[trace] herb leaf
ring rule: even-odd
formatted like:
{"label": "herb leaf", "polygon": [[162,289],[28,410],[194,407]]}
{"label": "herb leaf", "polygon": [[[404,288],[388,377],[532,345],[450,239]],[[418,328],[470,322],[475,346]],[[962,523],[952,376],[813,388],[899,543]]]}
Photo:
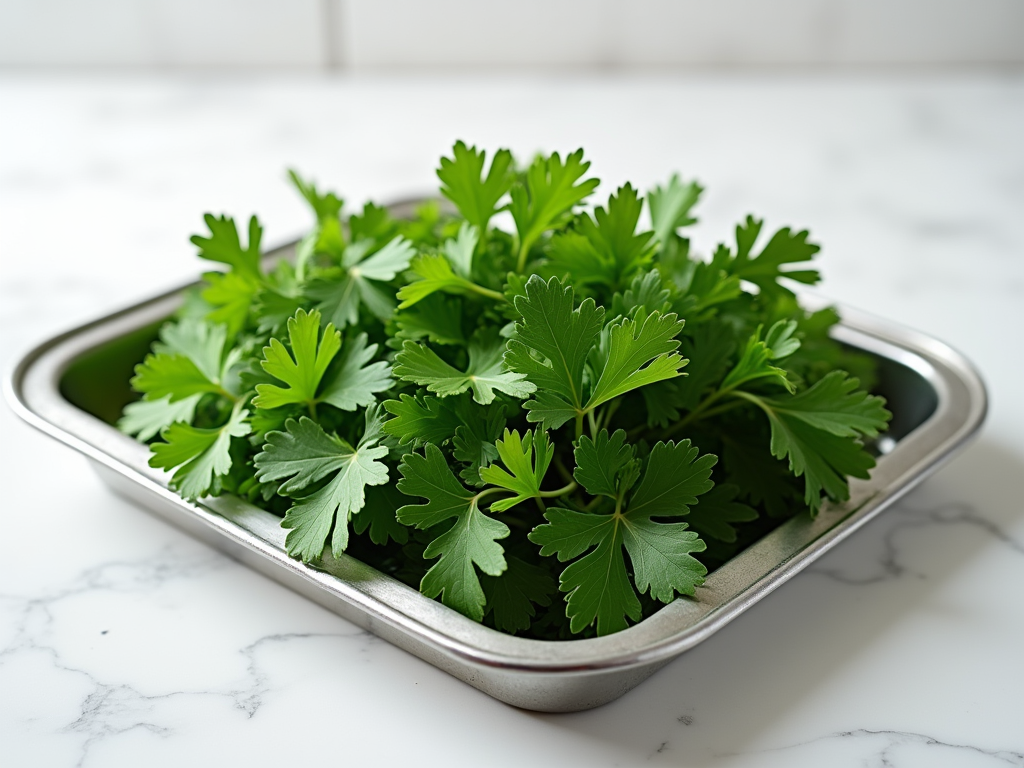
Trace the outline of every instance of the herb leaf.
{"label": "herb leaf", "polygon": [[[574,293],[571,286],[563,286],[555,277],[546,282],[534,275],[525,284],[526,296],[516,296],[515,305],[522,317],[516,324],[516,337],[509,340],[505,360],[509,369],[526,377],[541,393],[526,403],[529,421],[542,421],[545,429],[555,429],[583,410],[583,373],[587,358],[601,330],[605,310],[596,306],[592,299],[585,299],[578,308],[573,309]],[[538,361],[535,352],[545,359]]]}
{"label": "herb leaf", "polygon": [[444,361],[425,344],[407,341],[396,357],[395,375],[403,379],[423,386],[440,397],[461,394],[471,388],[475,402],[485,405],[491,403],[495,398],[494,390],[519,398],[526,398],[537,388],[525,379],[525,375],[505,370],[502,357],[504,345],[496,342],[488,343],[474,340],[469,346],[469,365],[465,372],[460,371]]}
{"label": "herb leaf", "polygon": [[443,524],[454,518],[450,528],[433,539],[424,552],[426,559],[440,558],[421,580],[421,591],[429,597],[441,597],[443,603],[480,622],[484,614],[485,596],[475,568],[490,576],[498,576],[507,569],[502,547],[497,541],[511,533],[506,525],[483,514],[478,505],[478,494],[465,489],[452,473],[443,454],[434,444],[427,444],[423,456],[414,453],[405,455],[399,468],[402,477],[397,488],[406,495],[426,498],[427,504],[402,506],[398,511],[398,519],[404,524],[424,529]]}
{"label": "herb leaf", "polygon": [[336,436],[328,434],[317,423],[306,417],[297,420],[288,419],[283,432],[269,432],[263,450],[256,457],[257,479],[261,482],[284,481],[278,489],[282,495],[295,497],[296,493],[329,476],[330,480],[318,490],[295,499],[284,518],[283,527],[291,529],[285,540],[288,553],[307,562],[320,558],[332,526],[331,549],[336,557],[341,555],[348,545],[348,519],[363,508],[365,501],[365,486],[383,485],[388,479],[388,467],[380,461],[389,452],[386,447],[376,445],[378,437],[366,435],[355,448]]}
{"label": "herb leaf", "polygon": [[174,423],[162,430],[161,437],[164,442],[156,443],[152,446],[152,455],[149,461],[150,466],[168,470],[177,468],[170,481],[171,485],[185,498],[193,501],[209,493],[215,478],[226,475],[231,470],[232,462],[229,450],[232,437],[245,437],[251,429],[246,420],[248,413],[237,403],[224,426],[213,428],[197,428],[180,422]]}
{"label": "herb leaf", "polygon": [[510,491],[517,494],[511,498],[499,500],[491,505],[491,511],[501,512],[531,498],[539,498],[543,481],[553,457],[552,447],[546,432],[538,429],[527,433],[522,439],[517,431],[505,429],[503,439],[496,441],[496,449],[501,461],[509,471],[493,464],[480,470],[480,477],[484,482]]}
{"label": "herb leaf", "polygon": [[623,501],[629,486],[617,477],[610,481],[602,477],[608,471],[593,464],[602,454],[619,456],[617,475],[633,472],[631,460],[623,460],[620,438],[604,442],[604,450],[577,449],[577,465],[585,477],[602,478],[592,482],[603,491],[618,487],[616,509],[608,515],[553,508],[544,515],[549,523],[535,528],[528,538],[541,546],[541,555],[557,554],[559,561],[573,561],[562,572],[559,589],[568,593],[567,612],[574,633],[596,623],[598,635],[619,631],[640,618],[640,602],[629,579],[624,556],[629,555],[636,590],[662,602],[670,602],[676,594],[692,595],[707,571],[691,554],[705,550],[705,545],[686,523],[655,522],[652,518],[685,516],[698,497],[713,487],[710,477],[716,457],[700,453],[688,440],[677,443],[659,443],[653,448],[639,486],[626,503]]}
{"label": "herb leaf", "polygon": [[500,150],[495,153],[486,177],[482,177],[487,152],[477,150],[475,146],[469,148],[463,141],[457,141],[453,147],[452,158],[442,157],[437,174],[442,183],[441,192],[454,203],[465,219],[482,233],[486,230],[488,222],[497,211],[497,204],[509,189],[513,181],[511,153],[507,150]]}

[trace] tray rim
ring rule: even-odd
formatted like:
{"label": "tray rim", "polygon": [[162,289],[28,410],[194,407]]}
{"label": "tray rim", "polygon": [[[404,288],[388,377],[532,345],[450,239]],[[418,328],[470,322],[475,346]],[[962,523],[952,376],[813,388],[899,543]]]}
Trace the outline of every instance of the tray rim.
{"label": "tray rim", "polygon": [[[442,655],[478,668],[561,676],[585,675],[661,664],[706,639],[883,510],[966,445],[981,427],[988,409],[984,383],[967,359],[937,339],[856,310],[840,307],[842,322],[836,332],[843,342],[874,340],[900,353],[892,358],[916,370],[935,387],[939,402],[935,412],[896,446],[892,454],[881,457],[870,480],[851,482],[851,503],[827,506],[816,521],[791,519],[711,574],[698,595],[710,595],[725,570],[769,540],[802,533],[811,537],[788,558],[776,564],[738,594],[707,610],[707,602],[680,598],[631,628],[600,638],[547,641],[516,637],[482,626],[349,556],[316,569],[287,557],[273,538],[260,515],[278,518],[230,496],[190,505],[167,488],[163,473],[146,466],[147,447],[74,406],[59,393],[59,379],[74,359],[123,334],[111,332],[129,324],[137,328],[165,314],[191,282],[73,328],[43,341],[23,355],[4,378],[4,393],[13,410],[24,421],[125,478],[147,488],[214,529],[357,609],[401,632],[409,633]],[[898,454],[905,459],[896,477],[887,479],[886,468]],[[129,444],[136,448],[142,465],[123,460]],[[810,294],[799,297],[804,307],[827,304]],[[277,258],[292,247],[290,243],[267,254]],[[397,597],[400,608],[385,601]],[[420,602],[410,615],[409,603]],[[48,389],[29,391],[43,383]],[[354,579],[361,589],[343,581]]]}

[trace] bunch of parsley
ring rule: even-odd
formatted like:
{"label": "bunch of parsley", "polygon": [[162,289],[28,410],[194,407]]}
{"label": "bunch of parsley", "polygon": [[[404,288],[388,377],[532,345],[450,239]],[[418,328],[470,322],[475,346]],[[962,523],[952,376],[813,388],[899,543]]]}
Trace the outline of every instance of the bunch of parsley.
{"label": "bunch of parsley", "polygon": [[789,516],[817,512],[824,498],[848,499],[847,477],[866,477],[874,462],[864,443],[887,426],[884,401],[860,388],[874,376],[874,363],[829,339],[836,311],[806,312],[788,286],[818,283],[808,232],[784,228],[763,237],[762,222],[749,216],[707,259],[695,258],[685,233],[703,188],[675,177],[646,195],[650,226],[638,229],[645,200],[628,183],[591,211],[580,208],[599,186],[581,152],[542,156],[520,169],[506,149],[486,163],[485,153],[459,142],[437,171],[448,206],[426,202],[411,219],[397,220],[372,203],[345,217],[342,199],[290,174],[317,220],[290,260],[263,268],[260,224],[252,217],[244,246],[233,219],[206,215],[209,235],[192,237],[201,258],[228,267],[208,273],[175,319],[167,323],[130,383],[143,398],[127,406],[119,427],[152,445],[151,465],[173,471],[169,483],[187,499],[232,492],[282,516],[289,555],[314,564],[349,551],[467,616],[508,632],[549,639],[616,632],[701,585],[707,572]]}

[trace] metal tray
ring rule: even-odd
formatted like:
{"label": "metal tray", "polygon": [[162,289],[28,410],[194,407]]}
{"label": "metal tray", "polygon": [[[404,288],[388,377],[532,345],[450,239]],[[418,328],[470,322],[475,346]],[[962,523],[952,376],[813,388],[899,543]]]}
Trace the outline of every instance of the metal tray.
{"label": "metal tray", "polygon": [[[968,361],[944,344],[925,335],[846,309],[834,335],[839,341],[879,357],[882,389],[895,416],[871,480],[851,482],[851,499],[843,505],[826,504],[814,521],[803,515],[785,523],[711,574],[693,599],[681,597],[637,625],[608,637],[557,642],[517,638],[484,627],[351,557],[331,558],[315,568],[287,557],[278,518],[233,496],[188,503],[167,488],[164,472],[147,467],[149,449],[110,426],[129,397],[127,382],[134,364],[142,358],[160,323],[179,307],[183,287],[60,335],[36,347],[17,364],[6,381],[5,393],[14,410],[27,422],[85,455],[110,487],[206,542],[352,622],[500,700],[528,709],[552,712],[577,711],[599,706],[624,694],[681,653],[703,641],[892,504],[967,442],[985,420],[986,396],[983,383]],[[289,256],[291,245],[268,254],[269,259]]]}

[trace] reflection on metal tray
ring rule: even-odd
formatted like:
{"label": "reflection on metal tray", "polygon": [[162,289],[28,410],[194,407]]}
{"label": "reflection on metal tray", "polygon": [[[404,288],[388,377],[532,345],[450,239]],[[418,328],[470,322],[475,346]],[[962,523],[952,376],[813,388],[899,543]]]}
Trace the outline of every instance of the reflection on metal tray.
{"label": "reflection on metal tray", "polygon": [[[147,467],[148,448],[110,426],[130,396],[127,385],[134,364],[142,358],[160,323],[181,305],[181,288],[53,338],[25,356],[6,382],[8,400],[24,420],[86,455],[109,486],[190,533],[349,620],[501,700],[528,709],[557,712],[589,709],[617,698],[684,651],[701,642],[882,511],[942,463],[977,431],[986,413],[985,387],[968,361],[947,346],[927,336],[845,309],[833,336],[880,359],[881,389],[894,416],[885,451],[868,481],[852,481],[850,501],[842,505],[826,504],[816,520],[803,516],[788,521],[711,574],[694,599],[679,598],[639,624],[607,637],[556,642],[511,637],[476,623],[351,557],[331,558],[316,568],[289,558],[284,551],[284,533],[276,516],[229,496],[189,504],[167,488],[164,472]],[[287,257],[291,245],[271,253],[268,258]]]}

